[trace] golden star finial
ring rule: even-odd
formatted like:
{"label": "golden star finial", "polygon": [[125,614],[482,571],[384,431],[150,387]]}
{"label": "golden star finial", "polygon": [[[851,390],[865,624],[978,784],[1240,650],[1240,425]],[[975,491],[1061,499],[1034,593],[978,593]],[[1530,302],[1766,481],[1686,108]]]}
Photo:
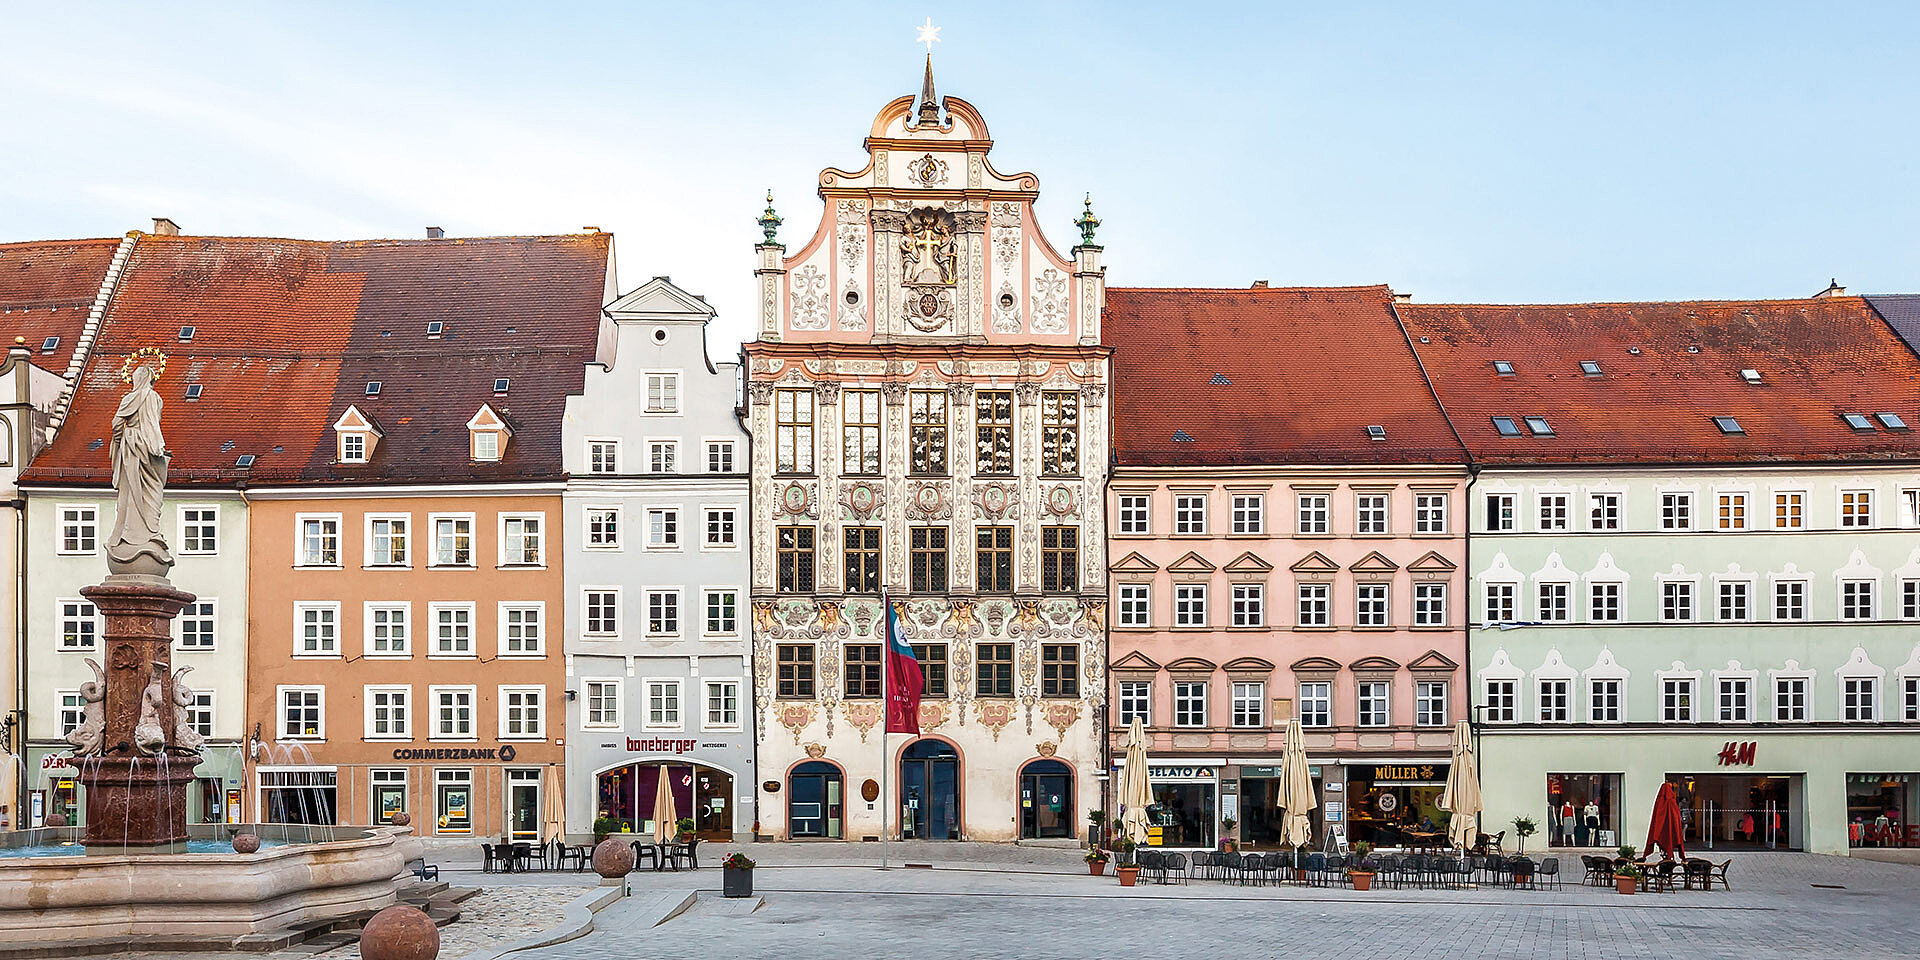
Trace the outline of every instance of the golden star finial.
{"label": "golden star finial", "polygon": [[929,55],[933,44],[940,41],[939,33],[941,28],[934,26],[929,16],[925,23],[917,28],[918,34],[915,42],[924,43],[927,47]]}

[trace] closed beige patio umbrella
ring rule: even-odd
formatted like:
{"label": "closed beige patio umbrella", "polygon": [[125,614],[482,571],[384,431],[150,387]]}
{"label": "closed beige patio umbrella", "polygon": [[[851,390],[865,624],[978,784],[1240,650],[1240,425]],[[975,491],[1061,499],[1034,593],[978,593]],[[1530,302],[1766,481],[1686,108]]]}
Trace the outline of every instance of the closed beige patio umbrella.
{"label": "closed beige patio umbrella", "polygon": [[1299,721],[1297,717],[1289,719],[1285,732],[1281,768],[1281,789],[1278,801],[1284,812],[1280,838],[1281,842],[1294,848],[1296,868],[1299,862],[1299,848],[1311,839],[1309,813],[1317,804],[1313,791],[1303,732]]}
{"label": "closed beige patio umbrella", "polygon": [[545,768],[543,776],[544,781],[542,790],[544,836],[547,842],[563,838],[565,827],[564,786],[559,765],[550,765]]}
{"label": "closed beige patio umbrella", "polygon": [[655,841],[661,844],[672,842],[677,834],[677,816],[670,781],[671,772],[668,764],[662,763],[657,781],[656,796],[653,811]]}
{"label": "closed beige patio umbrella", "polygon": [[1147,808],[1152,802],[1147,765],[1147,736],[1141,719],[1136,715],[1130,725],[1122,777],[1120,797],[1123,830],[1136,844],[1144,845],[1149,837]]}
{"label": "closed beige patio umbrella", "polygon": [[1437,805],[1451,814],[1448,829],[1448,837],[1451,845],[1463,850],[1473,846],[1477,831],[1477,816],[1482,810],[1481,790],[1476,767],[1477,762],[1471,744],[1469,723],[1461,719],[1455,726],[1450,768],[1445,788]]}

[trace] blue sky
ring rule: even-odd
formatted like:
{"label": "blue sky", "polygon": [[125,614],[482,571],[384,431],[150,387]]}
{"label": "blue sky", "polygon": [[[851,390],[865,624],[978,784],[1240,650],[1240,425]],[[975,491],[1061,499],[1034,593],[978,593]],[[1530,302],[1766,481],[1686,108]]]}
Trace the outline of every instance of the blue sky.
{"label": "blue sky", "polygon": [[623,289],[664,273],[720,308],[712,352],[725,357],[750,329],[753,223],[769,186],[797,244],[821,215],[813,187],[820,167],[859,165],[861,138],[880,105],[917,87],[922,53],[913,28],[929,15],[943,30],[934,54],[940,90],[972,101],[992,125],[997,167],[1039,174],[1045,228],[1064,247],[1083,192],[1092,191],[1114,285],[1389,284],[1425,302],[1805,297],[1836,277],[1855,292],[1920,291],[1920,85],[1914,73],[1920,4],[909,4],[309,4],[36,4],[0,19],[0,89],[9,143],[0,153],[0,240],[116,235],[165,214],[195,233],[331,238],[417,236],[430,224],[460,235],[553,232],[593,225],[614,231]]}

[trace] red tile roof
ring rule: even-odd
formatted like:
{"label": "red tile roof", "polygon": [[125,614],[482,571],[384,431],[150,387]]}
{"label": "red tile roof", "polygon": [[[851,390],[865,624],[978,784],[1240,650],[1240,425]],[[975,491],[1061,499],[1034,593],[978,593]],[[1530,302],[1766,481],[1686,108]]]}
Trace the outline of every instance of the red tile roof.
{"label": "red tile roof", "polygon": [[[254,486],[354,482],[478,482],[550,479],[562,476],[561,421],[566,394],[578,392],[597,343],[611,247],[610,234],[545,237],[345,242],[143,235],[134,249],[59,436],[28,470],[23,483],[105,483],[112,414],[125,387],[118,374],[125,356],[143,346],[158,346],[170,356],[158,389],[167,404],[163,424],[173,457],[170,485],[230,485],[243,477]],[[333,425],[352,403],[378,423],[384,435],[367,466],[338,466]],[[485,401],[516,428],[500,462],[476,465],[469,460],[466,423]],[[491,388],[498,377],[510,377],[510,394],[497,398]],[[250,470],[239,471],[235,460],[249,453],[258,458]],[[379,397],[365,397],[367,380],[384,381]],[[189,384],[202,385],[198,400],[184,398]],[[192,341],[179,340],[180,327],[195,326]],[[437,339],[426,334],[432,320],[444,325]]]}
{"label": "red tile roof", "polygon": [[[1465,456],[1423,380],[1389,308],[1392,293],[1384,286],[1341,288],[1110,288],[1102,329],[1114,351],[1114,443],[1118,462],[1125,465],[1207,465],[1313,463],[1464,463]],[[1386,440],[1369,440],[1367,426],[1383,426]]]}
{"label": "red tile roof", "polygon": [[[1920,430],[1851,430],[1841,414],[1892,411],[1911,427],[1920,428],[1920,361],[1859,296],[1783,301],[1525,305],[1400,304],[1396,307],[1437,394],[1476,461],[1494,463],[1589,461],[1710,463],[1744,461],[1905,459],[1920,455]],[[1491,417],[1545,417],[1555,436],[1499,437]],[[1711,418],[1733,416],[1745,434],[1725,435]],[[1584,375],[1582,361],[1598,362],[1599,377]],[[1512,363],[1512,376],[1497,375],[1494,361]],[[1758,385],[1743,380],[1743,369],[1759,373]]]}
{"label": "red tile roof", "polygon": [[[95,239],[27,242],[0,244],[0,339],[0,349],[13,344],[20,337],[31,352],[33,364],[63,376],[117,246],[118,238]],[[43,353],[42,346],[48,337],[60,338],[55,351]]]}

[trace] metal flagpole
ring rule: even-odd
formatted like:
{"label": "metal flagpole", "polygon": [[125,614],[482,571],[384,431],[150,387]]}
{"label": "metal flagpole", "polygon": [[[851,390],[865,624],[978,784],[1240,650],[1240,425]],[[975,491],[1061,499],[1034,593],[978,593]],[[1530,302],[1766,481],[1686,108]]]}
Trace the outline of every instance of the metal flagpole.
{"label": "metal flagpole", "polygon": [[891,622],[893,613],[889,594],[883,591],[883,604],[880,625],[883,640],[882,677],[882,759],[880,783],[881,829],[880,833],[881,853],[881,870],[889,869],[888,856],[888,808],[892,801],[888,790],[889,744],[889,726],[887,719],[890,708],[890,696],[889,681],[891,658]]}

